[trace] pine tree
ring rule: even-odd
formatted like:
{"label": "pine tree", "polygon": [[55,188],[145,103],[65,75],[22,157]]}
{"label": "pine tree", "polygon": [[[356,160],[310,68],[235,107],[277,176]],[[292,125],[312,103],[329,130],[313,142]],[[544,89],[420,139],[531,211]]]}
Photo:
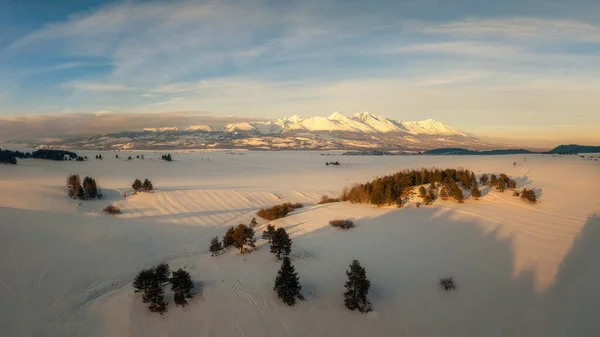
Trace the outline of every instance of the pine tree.
{"label": "pine tree", "polygon": [[154,273],[154,269],[144,269],[138,273],[134,279],[133,283],[134,289],[135,287],[135,292],[140,292],[144,291],[148,288],[152,281],[155,277]]}
{"label": "pine tree", "polygon": [[146,178],[143,183],[142,186],[142,190],[146,192],[152,191],[153,190],[153,186],[151,182]]}
{"label": "pine tree", "polygon": [[268,240],[269,243],[273,242],[272,241],[273,236],[275,232],[275,229],[273,225],[267,225],[267,228],[263,231],[262,236],[263,239]]}
{"label": "pine tree", "polygon": [[82,186],[80,186],[82,185],[78,186],[76,197],[81,200],[87,200],[85,192]]}
{"label": "pine tree", "polygon": [[279,227],[275,232],[272,237],[270,248],[270,252],[274,254],[279,260],[283,256],[287,256],[290,254],[291,250],[292,241],[287,233],[284,228]]}
{"label": "pine tree", "polygon": [[255,228],[253,227],[257,226],[258,222],[257,224],[256,218],[253,217],[251,221],[249,226],[252,228]]}
{"label": "pine tree", "polygon": [[234,228],[232,227],[230,227],[227,231],[223,238],[223,246],[224,248],[228,248],[232,246],[234,242],[234,237],[233,239],[234,232]]}
{"label": "pine tree", "polygon": [[187,305],[187,299],[194,297],[192,291],[194,286],[189,273],[181,268],[176,271],[172,273],[171,284],[171,289],[174,293],[174,300],[177,306],[183,306]]}
{"label": "pine tree", "polygon": [[481,192],[477,186],[478,185],[474,185],[472,189],[471,190],[471,195],[475,200],[479,200],[479,199],[481,196]]}
{"label": "pine tree", "polygon": [[345,304],[346,307],[351,310],[358,310],[361,312],[368,312],[372,310],[371,303],[366,299],[370,286],[370,282],[367,278],[365,268],[363,268],[357,260],[353,260],[349,270],[346,273],[348,277],[348,281],[345,284],[346,291],[344,292]]}
{"label": "pine tree", "polygon": [[154,268],[154,273],[155,277],[159,282],[161,286],[166,284],[169,282],[170,270],[169,265],[166,263],[161,263]]}
{"label": "pine tree", "polygon": [[132,188],[137,192],[141,190],[142,188],[142,183],[139,179],[135,179],[134,183],[132,184]]}
{"label": "pine tree", "polygon": [[221,242],[220,242],[218,237],[215,236],[211,241],[210,247],[209,249],[213,256],[217,255],[223,248]]}
{"label": "pine tree", "polygon": [[445,200],[449,199],[448,198],[448,195],[445,187],[442,187],[439,194],[440,199]]}
{"label": "pine tree", "polygon": [[86,176],[84,179],[82,184],[86,198],[87,199],[93,199],[97,198],[98,194],[98,192],[95,180],[93,178],[89,177]]}
{"label": "pine tree", "polygon": [[291,264],[289,257],[285,256],[280,269],[275,280],[274,291],[277,292],[279,298],[283,300],[283,302],[290,306],[294,306],[296,302],[296,298],[303,299],[303,297],[300,292],[302,288],[299,282],[299,279],[296,272],[294,267]]}
{"label": "pine tree", "polygon": [[147,288],[144,292],[142,298],[144,303],[149,303],[149,308],[151,312],[158,312],[162,314],[167,311],[167,304],[164,300],[164,291],[158,279],[154,278]]}
{"label": "pine tree", "polygon": [[487,185],[489,181],[489,178],[487,174],[483,174],[480,178],[480,184],[483,185]]}
{"label": "pine tree", "polygon": [[78,193],[81,187],[81,183],[79,175],[74,174],[76,175],[72,175],[68,176],[67,181],[67,186],[69,198],[70,197],[74,199],[78,198]]}

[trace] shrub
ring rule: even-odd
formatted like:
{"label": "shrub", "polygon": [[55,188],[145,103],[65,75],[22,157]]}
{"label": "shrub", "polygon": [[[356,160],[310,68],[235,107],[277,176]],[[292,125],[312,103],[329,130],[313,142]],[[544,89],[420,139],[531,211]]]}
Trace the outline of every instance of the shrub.
{"label": "shrub", "polygon": [[519,197],[520,196],[520,192],[515,190],[513,193],[513,196]]}
{"label": "shrub", "polygon": [[296,204],[288,203],[277,205],[270,208],[264,208],[258,211],[257,214],[260,217],[267,220],[275,220],[287,216],[288,214],[296,209],[304,207],[301,203],[294,203]]}
{"label": "shrub", "polygon": [[104,213],[107,214],[113,215],[117,214],[121,214],[122,213],[120,209],[118,207],[111,205],[107,205],[103,210]]}
{"label": "shrub", "polygon": [[421,206],[421,202],[417,202],[416,205],[417,209],[418,208]]}
{"label": "shrub", "polygon": [[323,204],[339,202],[341,200],[338,198],[332,198],[326,195],[325,194],[317,204]]}
{"label": "shrub", "polygon": [[440,286],[446,291],[456,290],[456,285],[454,279],[454,277],[447,277],[445,278],[441,278],[439,281]]}
{"label": "shrub", "polygon": [[331,226],[344,229],[349,229],[354,227],[354,225],[353,221],[349,220],[331,220],[329,223]]}

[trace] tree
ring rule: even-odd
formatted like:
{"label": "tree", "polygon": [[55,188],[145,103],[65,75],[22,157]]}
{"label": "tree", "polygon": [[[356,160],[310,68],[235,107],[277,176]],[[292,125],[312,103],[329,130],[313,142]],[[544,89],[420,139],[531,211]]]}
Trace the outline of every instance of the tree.
{"label": "tree", "polygon": [[155,277],[153,268],[149,269],[144,269],[139,272],[134,279],[133,284],[136,293],[145,291],[148,288]]}
{"label": "tree", "polygon": [[248,245],[254,247],[255,240],[254,237],[254,230],[248,226],[243,224],[239,224],[235,229],[233,233],[233,246],[240,249],[240,252],[243,252],[244,245]]}
{"label": "tree", "polygon": [[151,182],[146,178],[143,183],[142,185],[142,189],[143,191],[148,192],[153,190],[153,186]]}
{"label": "tree", "polygon": [[287,256],[290,254],[291,250],[292,241],[287,233],[284,228],[279,227],[275,232],[272,237],[270,248],[270,252],[274,254],[279,260],[283,256]]}
{"label": "tree", "polygon": [[233,245],[234,241],[234,230],[233,226],[229,228],[223,238],[223,247],[226,248],[227,248]]}
{"label": "tree", "polygon": [[448,195],[446,190],[445,187],[442,187],[439,194],[440,199],[445,200],[449,199],[448,198]]}
{"label": "tree", "polygon": [[181,268],[176,271],[172,273],[171,284],[171,289],[174,293],[174,300],[177,306],[184,306],[188,304],[187,299],[193,298],[193,294],[192,292],[194,285],[191,278],[190,274],[186,271]]}
{"label": "tree", "polygon": [[164,300],[164,291],[161,284],[157,278],[153,278],[147,288],[144,292],[142,298],[144,303],[149,303],[149,308],[151,312],[158,312],[162,314],[167,311],[167,304]]}
{"label": "tree", "polygon": [[490,182],[489,185],[493,187],[495,187],[497,185],[498,181],[498,179],[496,175],[494,174],[492,174],[490,178]]}
{"label": "tree", "polygon": [[252,229],[253,228],[258,224],[255,217],[253,217],[249,225]]}
{"label": "tree", "polygon": [[166,263],[161,263],[154,268],[154,273],[155,277],[158,281],[161,286],[166,284],[169,282],[170,270],[169,265]]}
{"label": "tree", "polygon": [[481,196],[481,192],[477,186],[478,185],[473,185],[472,189],[471,190],[471,195],[475,200],[479,200],[479,199]]}
{"label": "tree", "polygon": [[299,279],[296,272],[294,267],[291,264],[289,257],[285,256],[283,260],[280,270],[279,270],[275,280],[274,291],[277,292],[278,297],[283,300],[283,302],[290,306],[294,306],[296,302],[296,298],[303,299],[303,297],[300,292],[302,288],[299,282]]}
{"label": "tree", "polygon": [[99,197],[95,179],[86,176],[83,181],[82,185],[84,190],[86,200],[87,199],[94,199],[98,197]]}
{"label": "tree", "polygon": [[483,174],[480,178],[480,184],[483,185],[487,185],[489,180],[489,178],[487,174]]}
{"label": "tree", "polygon": [[67,179],[67,182],[68,196],[74,199],[76,199],[80,188],[81,188],[81,181],[79,175],[75,174],[73,175],[69,175]]}
{"label": "tree", "polygon": [[102,160],[103,159],[102,154],[99,154],[98,157],[99,160]]}
{"label": "tree", "polygon": [[209,249],[213,256],[217,255],[223,248],[223,247],[217,236],[213,237],[211,241],[210,247]]}
{"label": "tree", "polygon": [[115,158],[118,159],[119,157],[118,153],[117,155],[116,153]]}
{"label": "tree", "polygon": [[273,236],[275,232],[275,229],[273,225],[267,225],[267,228],[263,231],[262,236],[263,239],[268,240],[269,243],[273,242],[272,241]]}
{"label": "tree", "polygon": [[139,179],[135,179],[134,183],[132,184],[132,188],[137,192],[141,190],[142,190],[142,183]]}
{"label": "tree", "polygon": [[348,277],[348,280],[345,284],[346,291],[344,292],[345,304],[346,307],[351,310],[358,310],[362,313],[372,311],[371,304],[366,298],[370,287],[370,282],[367,278],[365,268],[363,268],[357,260],[353,260],[349,270],[346,273]]}

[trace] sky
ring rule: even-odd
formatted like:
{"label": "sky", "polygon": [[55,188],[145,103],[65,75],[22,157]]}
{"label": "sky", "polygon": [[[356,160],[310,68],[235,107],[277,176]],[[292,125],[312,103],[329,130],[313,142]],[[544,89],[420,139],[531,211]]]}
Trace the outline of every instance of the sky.
{"label": "sky", "polygon": [[485,139],[531,146],[548,146],[566,143],[600,144],[600,0],[516,0],[494,1],[468,0],[396,0],[358,1],[296,0],[142,1],[0,0],[0,125],[18,121],[21,128],[38,126],[40,120],[62,123],[66,114],[85,122],[87,114],[123,116],[139,115],[139,119],[195,113],[200,115],[275,119],[296,114],[303,116],[326,116],[335,110],[350,115],[363,110],[399,120],[435,119]]}

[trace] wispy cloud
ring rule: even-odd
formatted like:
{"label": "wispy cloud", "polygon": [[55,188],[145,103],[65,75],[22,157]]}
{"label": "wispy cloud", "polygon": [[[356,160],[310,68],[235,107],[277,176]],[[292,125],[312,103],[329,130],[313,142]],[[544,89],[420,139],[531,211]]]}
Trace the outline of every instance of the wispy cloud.
{"label": "wispy cloud", "polygon": [[100,83],[86,82],[72,81],[61,84],[65,88],[85,91],[98,92],[114,92],[131,91],[140,90],[137,88],[128,86],[120,84]]}
{"label": "wispy cloud", "polygon": [[561,40],[578,41],[600,43],[600,26],[594,24],[568,19],[549,19],[529,17],[513,17],[509,18],[472,18],[444,23],[408,22],[405,25],[405,29],[429,34],[444,35],[452,35],[464,37],[483,37],[525,39],[535,42],[537,40],[547,41],[560,39]]}

